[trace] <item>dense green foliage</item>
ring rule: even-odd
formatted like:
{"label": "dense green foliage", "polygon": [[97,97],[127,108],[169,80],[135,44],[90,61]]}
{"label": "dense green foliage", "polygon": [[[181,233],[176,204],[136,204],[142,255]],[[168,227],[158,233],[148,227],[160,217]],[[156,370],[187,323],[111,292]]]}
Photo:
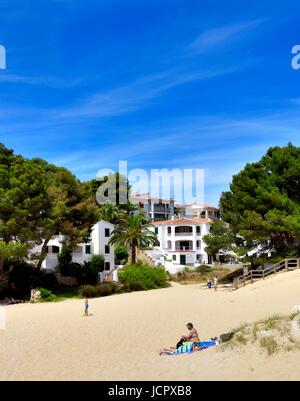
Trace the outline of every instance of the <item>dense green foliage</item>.
{"label": "dense green foliage", "polygon": [[290,144],[284,148],[276,147],[270,148],[265,156],[258,162],[249,164],[238,174],[234,176],[230,187],[230,191],[223,193],[220,203],[222,218],[229,223],[231,229],[238,239],[243,239],[243,245],[246,251],[260,245],[261,252],[272,252],[278,256],[300,256],[300,148]]}
{"label": "dense green foliage", "polygon": [[57,272],[66,277],[73,277],[77,279],[79,284],[83,285],[86,284],[95,285],[98,280],[98,274],[104,271],[105,258],[101,255],[93,255],[90,262],[86,262],[82,265],[77,263],[72,263],[72,255],[67,247],[62,247],[61,253],[58,257],[59,261],[57,268]]}
{"label": "dense green foliage", "polygon": [[0,292],[0,298],[7,296],[13,296],[20,299],[29,298],[31,289],[41,287],[46,288],[50,290],[54,290],[58,288],[58,283],[56,278],[54,274],[45,273],[44,271],[38,271],[34,265],[28,263],[21,260],[6,260],[4,264],[4,270],[6,278],[6,282],[2,289]]}
{"label": "dense green foliage", "polygon": [[216,257],[220,250],[226,251],[230,251],[235,241],[235,236],[231,231],[228,225],[222,221],[216,220],[211,225],[209,234],[203,237],[203,239],[206,245],[205,251],[208,253],[206,254]]}
{"label": "dense green foliage", "polygon": [[208,265],[201,265],[195,268],[195,272],[203,274],[210,273],[212,272],[212,267]]}
{"label": "dense green foliage", "polygon": [[115,249],[115,254],[116,264],[126,264],[128,261],[129,253],[127,248],[123,246],[116,246]]}
{"label": "dense green foliage", "polygon": [[58,257],[58,264],[57,268],[61,275],[62,274],[64,276],[73,276],[69,273],[70,271],[70,266],[72,262],[72,253],[70,249],[70,248],[65,245],[63,245],[60,252],[57,257]]}
{"label": "dense green foliage", "polygon": [[153,267],[140,264],[136,264],[134,265],[128,265],[123,269],[119,271],[120,282],[125,285],[129,289],[134,290],[148,290],[153,289],[164,288],[168,286],[168,278],[165,269],[161,267]]}
{"label": "dense green foliage", "polygon": [[91,268],[93,269],[98,273],[102,272],[104,271],[105,263],[105,257],[102,255],[93,255],[91,258],[90,265],[91,263]]}
{"label": "dense green foliage", "polygon": [[90,285],[86,285],[82,287],[81,294],[83,297],[92,298],[107,296],[118,293],[120,290],[118,284],[109,282],[111,283],[108,283],[101,284],[94,286]]}
{"label": "dense green foliage", "polygon": [[82,183],[66,169],[54,166],[41,159],[26,159],[21,156],[15,155],[13,151],[6,148],[0,144],[0,238],[6,244],[17,242],[31,247],[44,241],[41,253],[34,256],[37,262],[36,266],[39,270],[46,255],[47,245],[50,239],[58,233],[63,235],[71,247],[88,239],[92,226],[99,220],[99,211],[94,198],[86,185]]}
{"label": "dense green foliage", "polygon": [[[100,209],[100,218],[113,224],[118,224],[123,218],[137,210],[137,206],[130,202],[130,193],[131,189],[128,178],[117,173],[107,176],[101,177],[96,180],[92,180],[87,183],[87,186],[92,195],[96,198]],[[106,198],[109,196],[110,201]],[[105,197],[105,199],[101,198]]]}
{"label": "dense green foliage", "polygon": [[130,215],[120,221],[116,226],[115,230],[113,231],[110,243],[125,247],[130,250],[131,254],[131,263],[134,264],[136,263],[136,257],[137,249],[139,248],[157,244],[157,237],[155,233],[151,230],[151,224],[145,220],[145,217],[143,213],[138,214]]}

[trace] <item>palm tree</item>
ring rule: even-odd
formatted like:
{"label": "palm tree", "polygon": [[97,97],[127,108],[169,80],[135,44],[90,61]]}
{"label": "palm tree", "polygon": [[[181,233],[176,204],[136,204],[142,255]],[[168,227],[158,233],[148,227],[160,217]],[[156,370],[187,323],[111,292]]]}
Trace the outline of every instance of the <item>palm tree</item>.
{"label": "palm tree", "polygon": [[133,215],[127,215],[126,218],[122,219],[113,232],[110,242],[112,244],[116,244],[120,246],[125,246],[130,250],[131,256],[131,260],[132,264],[136,264],[136,259],[137,249],[144,246],[153,245],[157,244],[157,237],[155,233],[151,230],[152,225],[146,221],[143,213]]}
{"label": "palm tree", "polygon": [[114,205],[110,203],[106,203],[101,207],[100,212],[100,217],[101,219],[111,223],[114,224],[118,223],[118,221],[122,220],[124,217],[124,212],[119,209],[117,205]]}

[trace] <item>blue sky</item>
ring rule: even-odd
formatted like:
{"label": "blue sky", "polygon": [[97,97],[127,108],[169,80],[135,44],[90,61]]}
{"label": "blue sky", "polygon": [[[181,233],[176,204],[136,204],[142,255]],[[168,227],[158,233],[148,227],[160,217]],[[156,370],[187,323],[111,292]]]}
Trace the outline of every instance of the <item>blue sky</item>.
{"label": "blue sky", "polygon": [[116,169],[119,160],[128,160],[129,168],[206,168],[206,203],[217,204],[221,192],[227,189],[233,174],[238,172],[246,163],[258,160],[271,145],[286,145],[290,141],[300,146],[300,72],[291,68],[291,48],[300,43],[300,5],[298,0],[253,0],[249,2],[234,0],[221,1],[163,0],[49,0],[0,0],[0,42],[7,50],[7,71],[0,71],[0,141],[28,157],[41,157],[70,169],[82,180],[94,178],[99,169],[108,168]]}

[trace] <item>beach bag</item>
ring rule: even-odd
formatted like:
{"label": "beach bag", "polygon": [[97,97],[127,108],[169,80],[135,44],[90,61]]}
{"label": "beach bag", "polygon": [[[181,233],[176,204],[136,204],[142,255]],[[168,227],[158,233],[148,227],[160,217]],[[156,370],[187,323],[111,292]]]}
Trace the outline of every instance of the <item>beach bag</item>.
{"label": "beach bag", "polygon": [[234,336],[234,333],[230,332],[232,333],[226,333],[221,335],[220,338],[221,342],[227,342],[231,340]]}

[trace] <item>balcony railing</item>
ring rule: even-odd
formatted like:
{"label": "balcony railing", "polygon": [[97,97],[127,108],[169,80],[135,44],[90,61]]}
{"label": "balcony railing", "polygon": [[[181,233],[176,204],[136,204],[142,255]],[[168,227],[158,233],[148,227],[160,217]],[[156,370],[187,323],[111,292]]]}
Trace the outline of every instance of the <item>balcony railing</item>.
{"label": "balcony railing", "polygon": [[154,207],[154,208],[153,212],[156,213],[171,213],[171,209],[170,208],[162,207]]}
{"label": "balcony railing", "polygon": [[191,232],[175,232],[175,236],[192,236],[193,234],[192,230]]}
{"label": "balcony railing", "polygon": [[191,246],[176,246],[175,249],[177,251],[193,251],[193,247]]}

